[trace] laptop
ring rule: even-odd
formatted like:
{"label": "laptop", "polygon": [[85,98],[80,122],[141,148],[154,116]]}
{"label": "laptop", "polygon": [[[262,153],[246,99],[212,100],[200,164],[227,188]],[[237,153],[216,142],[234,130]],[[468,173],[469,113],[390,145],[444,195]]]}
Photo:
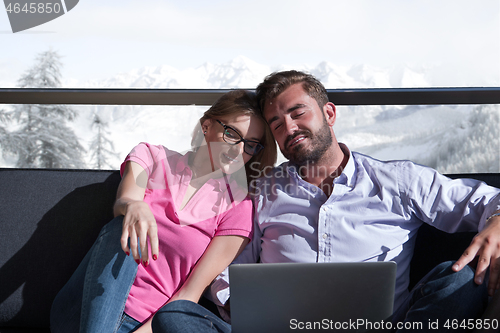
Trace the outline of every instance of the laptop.
{"label": "laptop", "polygon": [[381,328],[392,314],[396,274],[396,262],[353,262],[349,263],[310,263],[236,264],[229,266],[231,321],[233,333],[261,333],[270,332],[274,333],[310,330],[332,330],[358,332]]}

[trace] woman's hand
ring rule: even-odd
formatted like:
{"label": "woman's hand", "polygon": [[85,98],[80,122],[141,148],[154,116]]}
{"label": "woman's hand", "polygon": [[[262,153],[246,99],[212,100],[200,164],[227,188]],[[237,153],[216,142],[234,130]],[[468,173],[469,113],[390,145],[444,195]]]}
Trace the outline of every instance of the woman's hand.
{"label": "woman's hand", "polygon": [[[158,255],[158,245],[157,226],[156,221],[147,203],[143,201],[129,201],[126,206],[126,213],[123,222],[123,228],[121,240],[122,249],[128,254],[130,250],[138,265],[141,261],[146,268],[149,265],[148,236],[151,247],[151,251],[153,260],[156,260]],[[139,256],[138,245],[141,251],[141,259]],[[130,237],[130,247],[129,249],[128,242]]]}
{"label": "woman's hand", "polygon": [[[138,264],[142,262],[144,266],[149,266],[149,260],[148,237],[151,248],[151,254],[154,261],[158,258],[159,250],[157,228],[156,221],[148,204],[143,201],[148,177],[144,177],[145,173],[144,169],[137,163],[130,161],[126,163],[121,181],[117,193],[117,199],[114,206],[114,216],[124,215],[122,236],[121,239],[121,246],[124,252],[129,256],[130,252]],[[139,256],[139,249],[140,247],[141,256]]]}

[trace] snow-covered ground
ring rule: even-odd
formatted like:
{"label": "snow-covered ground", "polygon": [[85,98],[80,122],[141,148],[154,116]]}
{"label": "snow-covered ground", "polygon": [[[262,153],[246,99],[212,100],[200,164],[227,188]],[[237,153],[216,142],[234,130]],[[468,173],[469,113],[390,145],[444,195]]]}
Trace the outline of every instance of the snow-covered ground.
{"label": "snow-covered ground", "polygon": [[[396,159],[407,159],[436,168],[444,173],[489,172],[500,172],[500,145],[499,141],[500,109],[499,105],[462,105],[458,106],[339,106],[337,120],[334,129],[339,141],[346,143],[350,149],[367,154],[383,160]],[[111,88],[254,88],[265,76],[274,71],[294,68],[310,72],[323,82],[327,88],[354,88],[427,87],[432,86],[432,76],[429,68],[396,67],[383,69],[360,65],[349,67],[339,67],[325,61],[315,66],[282,66],[274,68],[259,64],[245,57],[239,57],[228,63],[220,64],[207,63],[199,67],[180,70],[167,66],[152,68],[143,68],[127,73],[123,73],[102,81],[80,82],[69,79],[64,80],[63,87]],[[190,148],[191,133],[207,106],[72,106],[80,112],[77,120],[69,124],[81,140],[83,146],[88,147],[94,135],[91,126],[94,112],[98,112],[109,125],[108,131],[119,157],[112,160],[113,168],[118,168],[121,161],[134,145],[142,141],[165,145],[174,150],[184,151]],[[4,155],[0,166],[13,166],[14,160]]]}

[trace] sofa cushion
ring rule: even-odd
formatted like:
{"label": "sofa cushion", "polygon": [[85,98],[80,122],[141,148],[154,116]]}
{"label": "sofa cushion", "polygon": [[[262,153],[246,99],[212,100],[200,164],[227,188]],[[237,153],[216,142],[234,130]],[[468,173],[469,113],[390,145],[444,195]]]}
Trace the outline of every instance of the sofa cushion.
{"label": "sofa cushion", "polygon": [[69,278],[96,238],[102,226],[113,217],[112,208],[120,178],[118,171],[19,169],[0,169],[0,184],[2,184],[2,203],[0,211],[0,287],[0,327],[35,327],[49,328],[50,306],[55,296]]}

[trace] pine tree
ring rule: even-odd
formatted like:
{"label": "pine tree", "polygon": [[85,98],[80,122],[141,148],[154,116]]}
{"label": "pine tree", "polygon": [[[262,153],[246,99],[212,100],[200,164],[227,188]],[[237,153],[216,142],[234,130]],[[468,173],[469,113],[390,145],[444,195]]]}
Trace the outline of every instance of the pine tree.
{"label": "pine tree", "polygon": [[[16,105],[12,113],[12,118],[19,124],[19,129],[11,134],[10,144],[6,149],[18,156],[17,167],[28,168],[83,168],[84,164],[82,157],[84,150],[73,131],[66,125],[66,121],[73,121],[77,115],[76,111],[65,105]],[[60,86],[61,70],[62,65],[59,56],[56,52],[49,50],[38,55],[34,66],[29,69],[18,81],[19,87],[24,88],[55,88]]]}
{"label": "pine tree", "polygon": [[90,145],[91,156],[91,160],[95,161],[93,167],[97,169],[103,169],[105,166],[111,169],[115,168],[109,163],[109,157],[119,157],[114,151],[114,146],[112,141],[105,136],[110,133],[106,129],[109,125],[95,112],[92,124],[92,128],[96,128],[97,133]]}
{"label": "pine tree", "polygon": [[453,140],[447,142],[441,146],[438,152],[437,168],[444,173],[458,173],[462,172],[485,173],[498,173],[500,170],[500,162],[498,155],[500,148],[500,133],[498,126],[500,119],[500,107],[497,105],[488,105],[476,105],[470,115],[464,122],[464,128],[465,134],[455,136]]}
{"label": "pine tree", "polygon": [[7,147],[5,146],[10,146],[11,142],[11,137],[9,131],[8,131],[6,126],[11,120],[11,113],[2,109],[0,111],[0,148]]}

